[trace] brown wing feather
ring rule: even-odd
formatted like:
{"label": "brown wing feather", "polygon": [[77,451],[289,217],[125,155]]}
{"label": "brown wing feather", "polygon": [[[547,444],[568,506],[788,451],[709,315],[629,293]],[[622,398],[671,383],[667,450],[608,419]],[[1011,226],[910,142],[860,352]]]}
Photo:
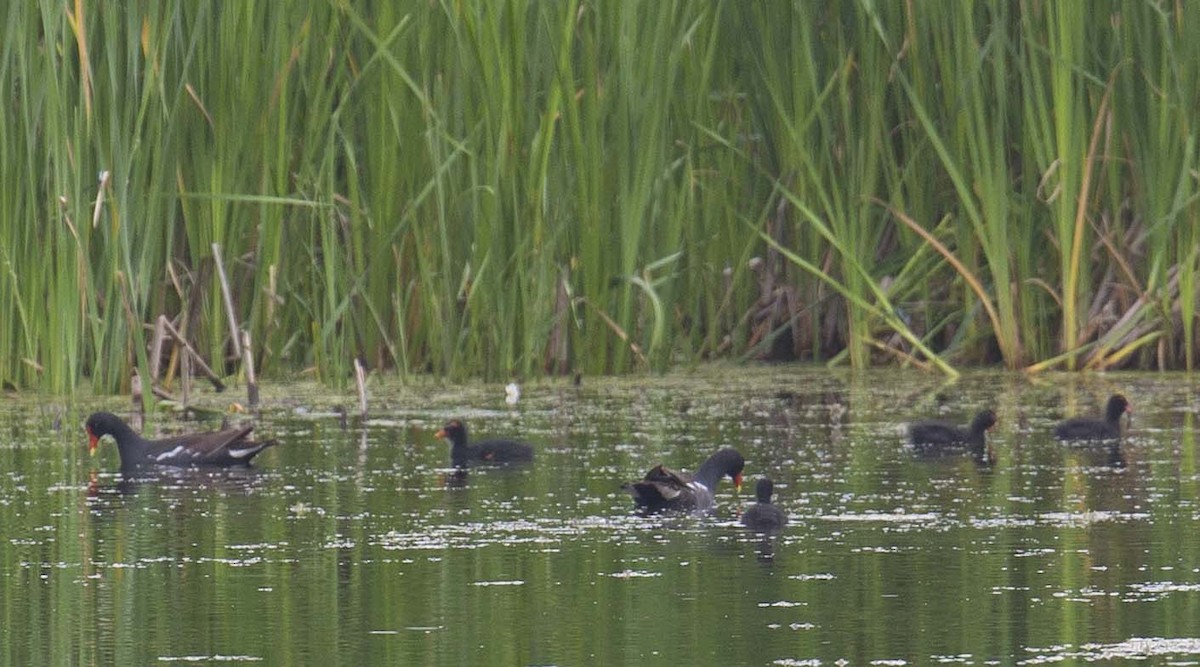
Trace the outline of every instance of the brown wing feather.
{"label": "brown wing feather", "polygon": [[[168,463],[233,463],[247,461],[264,448],[273,445],[275,441],[254,442],[246,439],[253,429],[252,424],[240,427],[214,432],[184,435],[152,441],[146,449],[146,456],[153,461]],[[229,450],[236,450],[237,456]]]}
{"label": "brown wing feather", "polygon": [[633,496],[635,503],[652,511],[664,509],[676,509],[685,510],[694,508],[697,502],[696,491],[690,485],[692,479],[690,475],[669,469],[660,464],[648,471],[643,479],[626,484],[622,487]]}
{"label": "brown wing feather", "polygon": [[691,475],[673,470],[659,464],[653,468],[644,476],[643,481],[682,486],[686,486],[692,482],[693,478]]}

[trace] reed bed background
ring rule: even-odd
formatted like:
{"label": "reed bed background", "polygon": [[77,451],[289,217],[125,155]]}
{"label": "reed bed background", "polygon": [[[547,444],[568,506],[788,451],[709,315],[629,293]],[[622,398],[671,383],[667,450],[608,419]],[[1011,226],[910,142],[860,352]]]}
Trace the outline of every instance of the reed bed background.
{"label": "reed bed background", "polygon": [[250,333],[260,371],[278,376],[307,370],[334,384],[346,381],[354,358],[380,371],[498,379],[552,373],[610,373],[662,368],[716,358],[808,359],[850,364],[915,363],[953,374],[962,365],[995,364],[1011,368],[1192,368],[1195,363],[1198,182],[1196,125],[1200,86],[1200,4],[1184,2],[862,2],[506,1],[237,3],[207,2],[94,3],[44,0],[5,5],[0,80],[6,93],[0,134],[0,380],[64,393],[87,381],[103,392],[124,387],[135,369],[147,373],[149,328],[163,314],[224,374],[238,369],[214,256],[214,243],[231,282],[234,317]]}

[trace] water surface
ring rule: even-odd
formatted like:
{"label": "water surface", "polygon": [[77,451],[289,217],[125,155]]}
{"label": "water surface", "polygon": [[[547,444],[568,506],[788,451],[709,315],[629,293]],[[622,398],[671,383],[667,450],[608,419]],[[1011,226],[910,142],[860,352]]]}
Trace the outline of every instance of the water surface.
{"label": "water surface", "polygon": [[[355,400],[296,384],[266,388],[258,430],[283,441],[247,470],[168,470],[125,480],[110,441],[89,459],[81,424],[92,408],[123,409],[125,401],[8,396],[0,406],[0,661],[4,664],[559,664],[965,665],[1106,662],[1200,663],[1200,488],[1195,453],[1196,385],[1185,375],[1024,376],[976,373],[948,386],[931,375],[893,371],[851,374],[804,367],[719,367],[649,379],[585,379],[581,387],[555,382],[526,384],[519,404],[508,407],[499,385],[372,384],[373,417],[364,423],[337,414]],[[691,470],[719,446],[736,446],[748,459],[742,494],[723,483],[712,517],[638,517],[619,485],[659,462]],[[998,410],[994,466],[980,466],[967,457],[921,460],[906,447],[900,429],[909,418],[936,415],[964,422],[985,404]],[[521,436],[538,449],[532,466],[474,469],[459,480],[448,469],[448,447],[432,436],[445,419],[464,418],[475,436]],[[1064,415],[1098,411],[1115,390],[1135,404],[1131,434],[1120,450],[1066,447],[1050,439],[1051,425]],[[736,519],[762,473],[771,476],[791,522],[781,534],[767,538],[743,530]],[[149,428],[162,433],[217,427],[161,414]],[[209,394],[198,401],[224,407],[231,398]]]}

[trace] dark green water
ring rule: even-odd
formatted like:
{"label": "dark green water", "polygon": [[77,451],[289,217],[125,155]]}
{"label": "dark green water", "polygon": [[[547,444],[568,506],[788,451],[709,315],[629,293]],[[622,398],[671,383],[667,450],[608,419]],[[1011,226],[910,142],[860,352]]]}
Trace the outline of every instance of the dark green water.
{"label": "dark green water", "polygon": [[[54,400],[7,397],[0,406],[0,663],[7,665],[226,663],[307,664],[555,664],[966,665],[1144,661],[1154,664],[1200,664],[1200,481],[1195,460],[1196,383],[1182,375],[1055,376],[1031,382],[1020,376],[980,374],[943,387],[931,376],[890,371],[854,375],[791,367],[765,369],[721,367],[649,380],[585,380],[582,387],[528,384],[517,407],[508,407],[498,386],[373,386],[374,420],[343,428],[331,407],[354,402],[299,386],[269,388],[258,431],[285,441],[246,471],[170,471],[127,483],[116,474],[117,452],[109,441],[92,460],[80,426],[88,410],[125,404],[90,400],[62,412]],[[738,496],[724,483],[715,517],[639,518],[618,486],[659,461],[692,470],[714,449],[729,444],[745,453],[747,485]],[[906,420],[938,412],[963,422],[985,403],[997,409],[996,466],[983,469],[968,459],[920,460],[905,448],[899,429]],[[535,445],[538,458],[529,468],[473,470],[462,485],[446,484],[448,450],[432,433],[451,416],[464,418],[477,436],[519,435]],[[1106,452],[1067,448],[1049,438],[1050,427],[1062,415],[1097,411],[1113,390],[1130,396],[1136,413],[1118,467]],[[759,474],[769,474],[792,524],[769,541],[741,529],[736,519]],[[198,429],[197,425],[162,416],[153,427],[165,432]]]}

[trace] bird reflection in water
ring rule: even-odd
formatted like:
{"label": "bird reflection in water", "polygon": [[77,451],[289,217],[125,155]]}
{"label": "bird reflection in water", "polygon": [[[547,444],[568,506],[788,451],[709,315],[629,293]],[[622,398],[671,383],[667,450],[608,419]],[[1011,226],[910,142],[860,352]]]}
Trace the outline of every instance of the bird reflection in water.
{"label": "bird reflection in water", "polygon": [[447,488],[461,488],[467,486],[468,482],[468,469],[465,467],[456,467],[450,472],[443,473],[442,478],[442,485]]}

